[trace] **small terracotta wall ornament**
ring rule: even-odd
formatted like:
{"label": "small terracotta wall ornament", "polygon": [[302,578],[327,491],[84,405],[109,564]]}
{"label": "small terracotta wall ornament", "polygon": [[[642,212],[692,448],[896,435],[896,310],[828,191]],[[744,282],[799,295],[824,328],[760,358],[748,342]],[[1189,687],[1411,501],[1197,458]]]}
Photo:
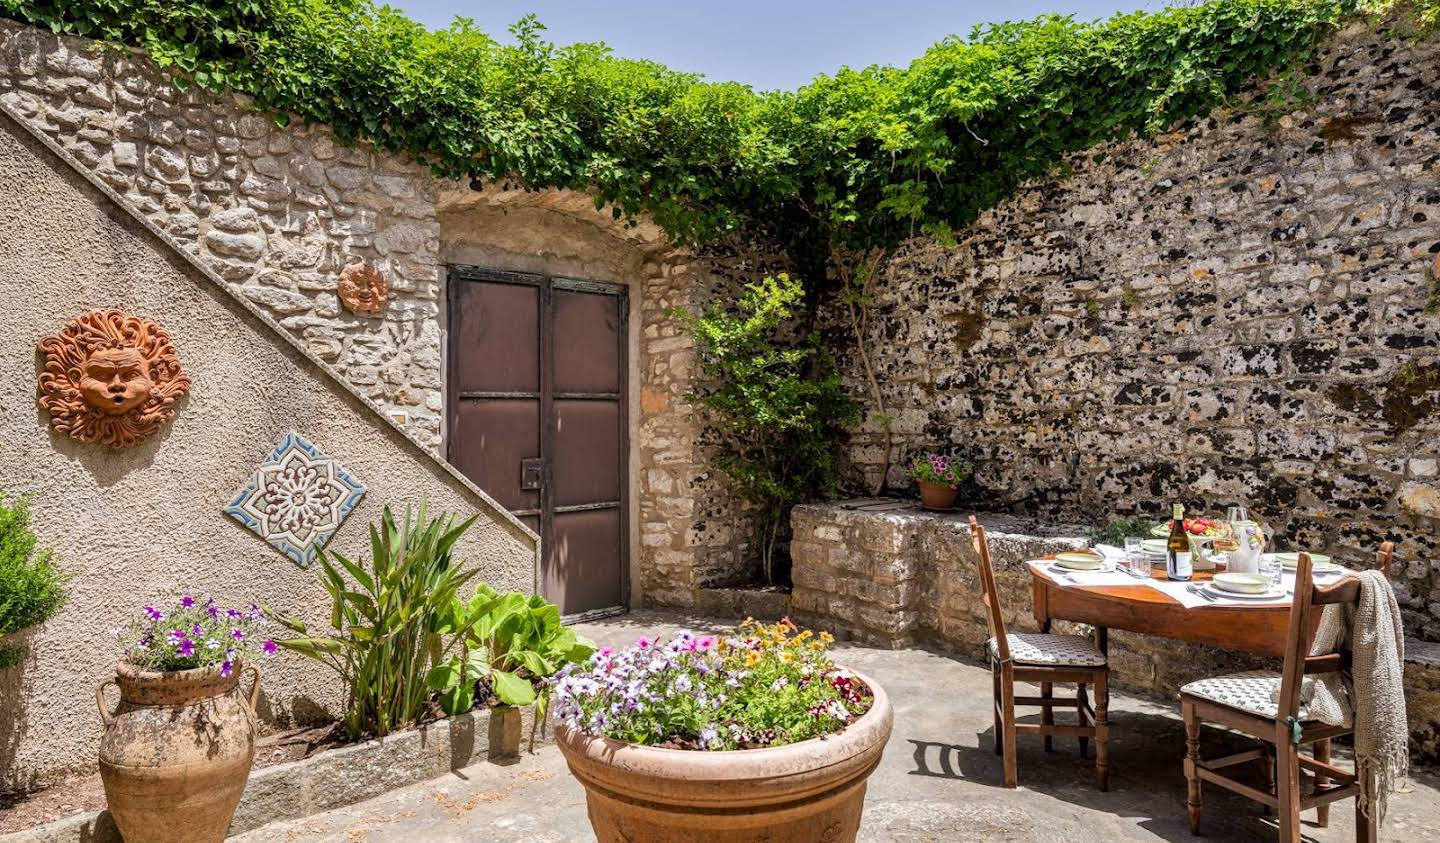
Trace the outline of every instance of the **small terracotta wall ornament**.
{"label": "small terracotta wall ornament", "polygon": [[389,286],[383,274],[370,262],[359,262],[348,265],[342,270],[337,285],[337,295],[346,308],[353,313],[377,315],[383,312],[388,300]]}
{"label": "small terracotta wall ornament", "polygon": [[41,339],[37,346],[46,359],[38,383],[38,405],[49,413],[54,431],[84,442],[97,442],[114,447],[130,447],[155,434],[175,416],[174,402],[188,393],[191,383],[166,332],[152,321],[113,309],[93,310],[71,320],[60,332]]}

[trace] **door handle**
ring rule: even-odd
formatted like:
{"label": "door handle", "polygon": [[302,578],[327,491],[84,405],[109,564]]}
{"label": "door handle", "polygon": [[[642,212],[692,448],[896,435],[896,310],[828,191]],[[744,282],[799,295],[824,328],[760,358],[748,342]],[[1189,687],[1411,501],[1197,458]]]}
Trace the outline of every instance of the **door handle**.
{"label": "door handle", "polygon": [[526,458],[521,460],[521,490],[526,491],[532,491],[541,489],[543,481],[543,459],[538,458]]}

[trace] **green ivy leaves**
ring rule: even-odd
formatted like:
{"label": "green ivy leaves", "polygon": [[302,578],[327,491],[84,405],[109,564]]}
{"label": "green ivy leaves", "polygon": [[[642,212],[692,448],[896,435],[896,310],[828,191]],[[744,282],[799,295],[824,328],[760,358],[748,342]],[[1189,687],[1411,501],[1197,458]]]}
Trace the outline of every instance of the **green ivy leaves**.
{"label": "green ivy leaves", "polygon": [[[650,217],[682,245],[737,236],[770,239],[796,254],[828,254],[833,246],[887,246],[921,231],[950,231],[1011,194],[1025,180],[1048,175],[1066,154],[1129,133],[1149,133],[1205,111],[1258,78],[1306,56],[1319,37],[1355,11],[1355,0],[1213,0],[1193,6],[1084,24],[1058,15],[979,28],[967,38],[945,37],[907,68],[843,69],[792,92],[757,92],[735,83],[715,83],[650,62],[616,58],[602,44],[553,45],[532,16],[511,27],[515,44],[500,43],[463,18],[434,32],[371,0],[0,0],[0,14],[64,32],[142,47],[181,84],[241,90],[284,123],[290,114],[331,125],[344,139],[366,138],[381,149],[425,160],[440,177],[515,179],[528,186],[589,190],[619,218]],[[1417,0],[1420,18],[1435,22],[1440,0]]]}

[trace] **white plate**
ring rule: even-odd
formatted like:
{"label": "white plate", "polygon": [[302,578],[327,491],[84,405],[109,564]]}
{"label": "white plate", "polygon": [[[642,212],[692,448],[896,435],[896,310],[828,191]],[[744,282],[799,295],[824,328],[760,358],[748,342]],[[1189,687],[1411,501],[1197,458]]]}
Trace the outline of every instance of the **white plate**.
{"label": "white plate", "polygon": [[[1229,593],[1252,594],[1263,593],[1272,587],[1272,582],[1269,577],[1256,573],[1239,573],[1223,572],[1215,575],[1210,582],[1217,590]],[[1227,585],[1236,586],[1227,588]]]}
{"label": "white plate", "polygon": [[[1313,572],[1326,572],[1338,570],[1340,566],[1333,562],[1330,556],[1316,553],[1310,555]],[[1298,567],[1298,553],[1276,553],[1275,557],[1285,569],[1292,570]]]}
{"label": "white plate", "polygon": [[1108,567],[1103,567],[1091,569],[1074,569],[1064,567],[1057,562],[1051,562],[1048,569],[1050,573],[1057,576],[1070,577],[1083,577],[1089,574],[1106,574],[1113,573],[1115,569]]}
{"label": "white plate", "polygon": [[1095,554],[1080,552],[1064,552],[1056,555],[1056,565],[1069,571],[1087,571],[1100,570],[1104,565],[1104,557]]}
{"label": "white plate", "polygon": [[1159,539],[1145,539],[1142,543],[1142,551],[1152,554],[1165,555],[1167,551],[1167,540]]}
{"label": "white plate", "polygon": [[1287,596],[1287,592],[1283,588],[1275,587],[1262,593],[1249,593],[1231,592],[1215,587],[1212,582],[1201,583],[1201,590],[1212,596],[1227,599],[1266,601],[1276,600]]}

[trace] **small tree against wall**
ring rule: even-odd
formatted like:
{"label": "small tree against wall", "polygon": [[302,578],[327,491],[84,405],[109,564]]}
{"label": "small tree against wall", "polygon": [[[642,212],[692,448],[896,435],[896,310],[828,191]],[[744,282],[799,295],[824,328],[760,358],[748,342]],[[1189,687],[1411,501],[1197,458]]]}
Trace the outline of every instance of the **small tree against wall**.
{"label": "small tree against wall", "polygon": [[67,599],[66,586],[71,574],[55,567],[50,549],[36,550],[37,538],[29,525],[29,500],[23,496],[8,499],[0,490],[0,669],[7,668],[19,662],[23,654],[20,648],[4,644],[5,638],[14,633],[42,623],[58,611]]}
{"label": "small tree against wall", "polygon": [[841,385],[829,355],[821,347],[817,331],[794,337],[790,320],[805,296],[801,283],[782,273],[748,285],[733,311],[713,301],[700,316],[680,313],[696,341],[703,385],[687,395],[688,400],[709,411],[722,440],[715,464],[731,478],[740,494],[760,511],[762,559],[767,581],[774,582],[774,557],[791,507],[804,501],[835,494],[834,445],[845,425],[856,418],[857,409]]}

